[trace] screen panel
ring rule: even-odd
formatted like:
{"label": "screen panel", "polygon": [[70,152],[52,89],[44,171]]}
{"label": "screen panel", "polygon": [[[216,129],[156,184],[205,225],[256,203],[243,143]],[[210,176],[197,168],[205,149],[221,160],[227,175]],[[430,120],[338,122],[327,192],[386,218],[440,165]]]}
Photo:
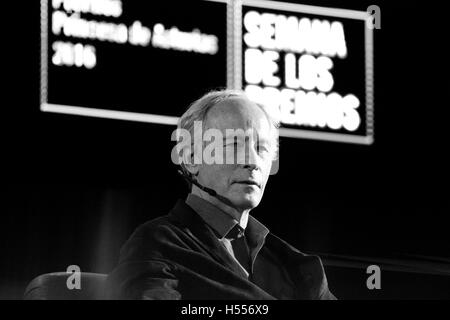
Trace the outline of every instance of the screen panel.
{"label": "screen panel", "polygon": [[372,29],[365,23],[369,18],[367,12],[269,1],[244,0],[242,10],[234,18],[241,20],[236,33],[239,48],[236,52],[236,61],[241,64],[240,74],[236,86],[242,87],[253,100],[265,104],[281,122],[280,136],[363,144],[371,144],[373,140],[373,41]]}
{"label": "screen panel", "polygon": [[226,1],[162,1],[150,2],[113,0],[87,1],[41,0],[41,110],[55,112],[138,121],[174,124],[187,105],[209,90],[226,87],[227,69],[226,44],[226,20],[227,8]]}

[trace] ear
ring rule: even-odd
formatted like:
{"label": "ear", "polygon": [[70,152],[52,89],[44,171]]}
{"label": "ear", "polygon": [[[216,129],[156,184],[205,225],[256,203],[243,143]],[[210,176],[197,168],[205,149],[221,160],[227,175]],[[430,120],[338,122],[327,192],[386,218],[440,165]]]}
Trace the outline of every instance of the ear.
{"label": "ear", "polygon": [[277,157],[276,159],[272,161],[270,173],[270,175],[274,175],[277,174],[277,173],[279,169],[279,158]]}
{"label": "ear", "polygon": [[276,152],[275,159],[273,159],[271,166],[270,175],[276,175],[279,169],[280,150],[279,141],[279,133],[278,129],[274,132],[275,136]]}
{"label": "ear", "polygon": [[184,169],[190,174],[193,176],[197,176],[199,171],[199,167],[200,165],[195,163],[194,160],[194,154],[192,153],[187,152],[185,153],[184,153],[182,161]]}
{"label": "ear", "polygon": [[184,164],[184,166],[187,172],[188,172],[193,176],[197,176],[199,172],[199,165],[195,164]]}

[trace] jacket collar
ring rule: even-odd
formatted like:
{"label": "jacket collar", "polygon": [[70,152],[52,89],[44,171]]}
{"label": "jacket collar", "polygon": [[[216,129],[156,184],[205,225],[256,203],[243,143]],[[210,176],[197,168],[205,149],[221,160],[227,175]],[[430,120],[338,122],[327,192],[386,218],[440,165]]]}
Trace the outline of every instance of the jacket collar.
{"label": "jacket collar", "polygon": [[[169,214],[169,218],[173,223],[178,225],[186,231],[195,241],[215,258],[218,262],[227,266],[232,270],[246,279],[246,275],[242,270],[234,261],[223,246],[222,246],[211,228],[203,221],[199,215],[182,200],[178,200],[175,206]],[[317,257],[304,254],[272,233],[269,233],[265,240],[265,245],[278,254],[282,260],[287,262],[285,264],[292,279],[296,284],[297,290],[299,297],[306,298],[312,294],[311,288],[317,286],[316,282],[320,277],[316,271],[323,267]],[[264,293],[273,299],[273,297],[261,290]]]}
{"label": "jacket collar", "polygon": [[246,279],[246,275],[243,270],[239,267],[228,253],[223,245],[221,245],[214,232],[202,219],[197,213],[182,200],[178,200],[175,206],[169,214],[169,218],[173,223],[177,224],[187,232],[202,248],[213,256],[218,262],[227,266]]}
{"label": "jacket collar", "polygon": [[[234,262],[229,255],[226,250],[220,243],[217,238],[214,230],[189,206],[183,200],[179,199],[174,207],[169,214],[169,219],[176,224],[183,228],[207,250],[222,262],[225,260],[235,266]],[[288,255],[286,258],[290,259],[292,254],[297,255],[303,255],[299,251],[282,240],[273,234],[268,232],[266,227],[267,233],[262,234],[266,239],[265,243],[277,251],[284,255]],[[258,221],[252,217],[255,226],[263,225]],[[241,268],[236,267],[235,270],[241,270]]]}
{"label": "jacket collar", "polygon": [[230,215],[219,208],[215,206],[209,202],[193,194],[189,194],[186,200],[186,204],[194,210],[204,221],[204,222],[214,230],[216,235],[219,239],[223,239],[225,237],[239,224],[237,220]]}
{"label": "jacket collar", "polygon": [[[222,239],[228,235],[230,231],[234,229],[238,225],[242,228],[234,217],[207,201],[193,194],[189,194],[186,200],[186,204],[192,208],[215,232],[216,236],[220,239]],[[269,232],[269,229],[251,215],[249,215],[246,230],[245,228],[245,233],[248,239],[252,242],[253,246],[258,247],[262,246],[265,238]]]}

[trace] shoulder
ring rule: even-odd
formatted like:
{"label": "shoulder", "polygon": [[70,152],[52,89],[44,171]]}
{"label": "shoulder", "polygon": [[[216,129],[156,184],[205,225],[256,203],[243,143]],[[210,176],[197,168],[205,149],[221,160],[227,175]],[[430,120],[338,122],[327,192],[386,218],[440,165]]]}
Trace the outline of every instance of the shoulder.
{"label": "shoulder", "polygon": [[275,235],[271,234],[271,242],[274,248],[277,252],[290,267],[295,269],[300,277],[302,282],[308,286],[311,290],[311,296],[317,299],[330,299],[334,298],[328,288],[328,283],[323,264],[321,259],[318,255],[302,252],[290,244]]}
{"label": "shoulder", "polygon": [[299,250],[295,247],[284,240],[275,235],[271,233],[269,234],[271,246],[280,254],[286,258],[290,260],[294,259],[300,266],[306,269],[314,270],[319,274],[323,272],[323,265],[320,257],[314,254],[306,253]]}
{"label": "shoulder", "polygon": [[181,226],[174,221],[167,215],[165,215],[148,221],[137,227],[129,238],[122,247],[120,253],[120,260],[139,260],[160,257],[162,253],[170,246],[178,246],[182,245],[185,236]]}
{"label": "shoulder", "polygon": [[130,239],[137,238],[145,238],[143,239],[157,238],[168,233],[174,232],[177,227],[171,220],[168,215],[165,215],[160,217],[147,221],[136,228],[132,235],[131,234]]}

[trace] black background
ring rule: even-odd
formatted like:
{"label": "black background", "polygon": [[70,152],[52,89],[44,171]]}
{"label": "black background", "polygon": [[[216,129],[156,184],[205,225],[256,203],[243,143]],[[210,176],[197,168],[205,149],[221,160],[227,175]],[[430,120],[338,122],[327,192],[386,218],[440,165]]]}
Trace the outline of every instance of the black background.
{"label": "black background", "polygon": [[[304,1],[303,3],[364,10],[371,4],[379,5],[382,13],[381,30],[375,30],[375,143],[371,146],[363,146],[285,138],[281,139],[280,171],[269,182],[263,201],[252,213],[275,233],[302,250],[307,251],[378,257],[417,254],[450,258],[449,223],[447,134],[449,85],[447,52],[444,48],[448,29],[443,20],[443,4],[430,2],[412,3],[408,2],[368,1]],[[0,231],[0,298],[20,298],[26,285],[33,277],[46,272],[63,271],[71,264],[79,265],[82,271],[109,273],[116,263],[120,246],[139,223],[167,213],[177,199],[185,197],[187,190],[170,159],[172,127],[168,126],[45,113],[39,112],[39,1],[29,3],[3,9],[7,16],[3,30],[2,52],[7,54],[2,60],[2,175]],[[177,93],[176,87],[164,100],[155,100],[149,95],[147,103],[169,103]],[[189,85],[198,93],[194,74]],[[149,79],[149,85],[158,85]]]}

